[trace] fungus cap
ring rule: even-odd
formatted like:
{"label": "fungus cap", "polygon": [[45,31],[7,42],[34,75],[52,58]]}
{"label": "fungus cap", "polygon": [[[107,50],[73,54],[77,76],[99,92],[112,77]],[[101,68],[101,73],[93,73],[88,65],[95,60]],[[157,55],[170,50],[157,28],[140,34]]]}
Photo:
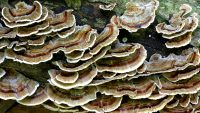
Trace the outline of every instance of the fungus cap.
{"label": "fungus cap", "polygon": [[136,2],[131,1],[126,4],[126,10],[123,15],[119,17],[119,25],[123,28],[129,31],[130,32],[135,32],[139,29],[142,28],[146,28],[154,21],[155,17],[155,12],[157,9],[159,5],[159,1],[157,0],[148,0],[144,1]]}

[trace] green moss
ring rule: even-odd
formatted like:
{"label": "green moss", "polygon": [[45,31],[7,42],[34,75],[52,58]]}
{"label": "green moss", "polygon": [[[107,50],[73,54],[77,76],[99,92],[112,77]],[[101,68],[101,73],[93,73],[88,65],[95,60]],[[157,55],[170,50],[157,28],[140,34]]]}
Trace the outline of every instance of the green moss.
{"label": "green moss", "polygon": [[94,23],[94,26],[100,28],[101,28],[105,27],[106,21],[102,19],[98,18],[96,19],[96,23]]}
{"label": "green moss", "polygon": [[68,7],[75,9],[79,9],[81,6],[81,0],[65,0],[65,4],[66,3]]}
{"label": "green moss", "polygon": [[85,24],[89,21],[85,18],[82,18],[81,21],[84,25]]}
{"label": "green moss", "polygon": [[0,7],[2,8],[6,6],[8,6],[8,0],[0,0]]}
{"label": "green moss", "polygon": [[56,8],[60,7],[64,7],[66,5],[62,4],[65,2],[58,2],[51,0],[47,0],[49,1],[44,1],[42,4],[47,7],[49,8],[47,9],[54,10]]}
{"label": "green moss", "polygon": [[194,33],[193,31],[193,37],[190,43],[192,45],[198,47],[200,47],[200,29],[197,29],[197,31],[196,29]]}

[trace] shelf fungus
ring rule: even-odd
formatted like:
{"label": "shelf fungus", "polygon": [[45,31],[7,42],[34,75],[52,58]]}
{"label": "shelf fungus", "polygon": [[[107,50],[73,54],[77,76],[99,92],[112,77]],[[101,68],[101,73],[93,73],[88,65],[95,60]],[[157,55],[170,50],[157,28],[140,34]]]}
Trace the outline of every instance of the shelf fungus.
{"label": "shelf fungus", "polygon": [[[81,57],[82,58],[85,53],[86,49],[85,51],[79,50],[75,50],[77,51],[74,51],[68,54],[65,54],[65,56],[67,60],[70,64],[70,59],[71,60],[73,61],[74,60],[78,60],[77,63]],[[68,61],[68,60],[69,60],[69,61]]]}
{"label": "shelf fungus", "polygon": [[146,28],[154,21],[156,14],[155,16],[155,11],[156,11],[159,5],[159,1],[157,0],[152,0],[138,1],[136,2],[132,0],[126,4],[126,9],[123,15],[118,17],[116,16],[115,16],[110,20],[114,23],[115,23],[122,28],[128,30],[130,32],[136,32],[140,29],[142,28]]}
{"label": "shelf fungus", "polygon": [[199,21],[196,13],[191,14],[190,16],[186,17],[185,16],[192,11],[192,9],[188,4],[184,4],[180,6],[179,11],[178,13],[173,14],[169,21],[169,25],[165,23],[161,23],[156,26],[156,29],[158,33],[162,33],[163,38],[170,39],[165,44],[167,48],[177,48],[188,45],[191,41],[192,37],[192,32],[196,29],[198,25],[198,21]]}
{"label": "shelf fungus", "polygon": [[181,54],[179,55],[174,54],[172,53],[166,57],[163,57],[159,54],[153,54],[148,62],[144,62],[143,66],[144,66],[143,72],[137,75],[138,76],[142,76],[154,74],[159,73],[163,73],[175,71],[179,70],[183,70],[190,66],[195,66],[199,65],[200,61],[200,57],[199,50],[196,48],[188,48],[190,49],[183,50]]}
{"label": "shelf fungus", "polygon": [[95,36],[96,31],[89,26],[88,25],[84,25],[84,26],[79,27],[78,26],[76,31],[74,34],[67,38],[57,38],[53,40],[51,40],[42,46],[35,48],[30,48],[28,49],[22,54],[17,53],[11,49],[7,49],[5,54],[7,59],[12,59],[15,61],[16,61],[29,64],[37,64],[41,62],[45,62],[52,59],[53,55],[53,53],[58,53],[56,52],[62,51],[66,53],[70,53],[76,50],[84,50],[93,45],[96,38],[96,34]]}
{"label": "shelf fungus", "polygon": [[123,112],[130,113],[140,113],[155,112],[162,110],[167,104],[168,103],[173,99],[173,96],[168,96],[161,99],[155,100],[144,99],[140,100],[133,100],[129,99],[126,101],[122,102],[120,106],[115,110],[110,113],[119,113]]}
{"label": "shelf fungus", "polygon": [[5,72],[6,72],[4,76],[0,78],[0,87],[1,85],[0,90],[1,90],[0,94],[0,98],[6,100],[8,99],[21,100],[28,96],[30,96],[35,93],[35,92],[37,89],[39,85],[39,83],[35,81],[25,77],[25,76],[18,72],[12,69],[6,69]]}
{"label": "shelf fungus", "polygon": [[167,48],[177,48],[183,46],[185,46],[189,44],[192,38],[192,32],[189,32],[184,35],[177,37],[166,42],[165,44]]}
{"label": "shelf fungus", "polygon": [[51,11],[51,12],[48,17],[47,19],[49,26],[44,29],[40,30],[36,35],[44,35],[49,34],[53,32],[57,33],[60,38],[65,38],[74,32],[75,32],[75,28],[76,24],[75,16],[72,13],[73,10],[67,10],[63,11],[64,12],[57,14],[53,14],[55,13]]}
{"label": "shelf fungus", "polygon": [[107,4],[100,4],[99,7],[100,9],[105,10],[113,10],[117,4],[115,3],[111,3]]}
{"label": "shelf fungus", "polygon": [[[179,113],[184,112],[200,112],[200,106],[199,96],[200,86],[200,57],[199,48],[189,48],[184,50],[180,47],[188,45],[192,39],[192,33],[197,28],[198,22],[196,13],[190,14],[192,8],[186,4],[181,5],[178,12],[172,15],[169,20],[169,24],[161,23],[156,26],[156,31],[163,34],[163,38],[170,39],[164,44],[169,48],[178,48],[175,53],[170,53],[166,56],[162,55],[168,53],[165,47],[156,51],[156,47],[161,47],[159,43],[155,46],[150,44],[154,39],[152,40],[151,34],[155,34],[155,30],[148,30],[149,40],[149,44],[143,40],[138,41],[144,44],[144,46],[135,40],[123,40],[133,35],[128,33],[136,32],[139,37],[141,32],[137,32],[139,29],[147,28],[154,21],[159,4],[158,0],[130,0],[122,2],[125,4],[103,2],[99,2],[92,8],[102,8],[100,12],[94,10],[95,15],[101,16],[102,10],[113,10],[111,14],[116,9],[122,5],[126,6],[124,13],[119,11],[120,15],[110,15],[111,19],[105,21],[105,27],[100,29],[94,24],[97,29],[93,29],[90,25],[85,25],[81,23],[82,19],[90,12],[91,8],[87,8],[94,3],[90,2],[89,5],[83,5],[81,12],[77,10],[73,12],[73,9],[60,8],[53,11],[47,8],[48,4],[44,5],[37,1],[30,1],[26,3],[22,1],[17,3],[14,7],[5,7],[1,10],[0,33],[0,99],[8,100],[9,99],[15,100],[20,104],[28,106],[34,106],[41,105],[47,109],[58,112],[65,112],[82,113],[91,112],[102,113],[106,112],[115,113],[144,113],[159,112],[164,113],[175,112]],[[151,55],[153,51],[158,52],[148,58],[149,50]]]}
{"label": "shelf fungus", "polygon": [[47,38],[47,36],[37,36],[33,38],[29,37],[28,40],[27,38],[25,42],[27,42],[27,45],[34,46],[39,46],[45,44],[45,42]]}
{"label": "shelf fungus", "polygon": [[15,38],[17,35],[17,30],[16,29],[12,29],[4,26],[1,24],[0,25],[0,39],[5,38]]}
{"label": "shelf fungus", "polygon": [[[69,73],[64,72],[55,70],[54,72],[54,70],[50,70],[49,72],[51,79],[49,79],[50,84],[51,84],[63,89],[68,89],[84,86],[88,85],[91,81],[92,83],[93,78],[97,75],[97,70],[94,66],[90,66],[87,68],[82,70],[77,72],[77,73]],[[71,78],[70,75],[70,74],[71,74]]]}
{"label": "shelf fungus", "polygon": [[33,35],[48,35],[53,32],[57,34],[60,38],[65,38],[75,32],[76,24],[75,16],[72,13],[73,10],[66,10],[61,13],[57,14],[56,14],[52,11],[48,11],[47,7],[42,7],[42,6],[38,1],[34,1],[33,6],[28,5],[24,2],[20,2],[16,4],[15,8],[13,8],[9,9],[8,7],[4,7],[2,10],[2,14],[3,16],[2,20],[8,28],[1,29],[5,32],[2,36],[0,34],[0,37],[13,37],[17,35],[17,36],[21,37],[25,37]]}
{"label": "shelf fungus", "polygon": [[110,48],[108,45],[107,47],[103,48],[99,53],[92,57],[92,58],[85,61],[80,61],[76,63],[69,63],[65,61],[59,60],[61,61],[55,61],[54,64],[58,66],[61,70],[69,72],[74,72],[82,70],[88,67],[94,63],[95,62],[102,58]]}
{"label": "shelf fungus", "polygon": [[17,102],[23,105],[30,106],[34,106],[39,105],[47,101],[49,98],[47,94],[46,87],[45,88],[41,87],[38,87],[38,88],[34,94],[30,96],[28,96],[21,100],[18,100]]}
{"label": "shelf fungus", "polygon": [[[128,53],[127,56],[117,57],[114,56],[110,57],[103,58],[97,61],[95,64],[99,72],[107,71],[111,72],[120,73],[124,73],[136,70],[138,68],[142,65],[145,60],[147,56],[147,54],[146,50],[142,45],[138,44],[137,46],[139,46],[133,53],[129,55]],[[126,54],[125,52],[124,54]]]}
{"label": "shelf fungus", "polygon": [[171,109],[175,108],[179,106],[185,108],[190,106],[191,105],[197,105],[198,103],[198,98],[199,100],[198,94],[186,94],[184,95],[176,95],[173,100],[166,105],[166,108],[171,108]]}
{"label": "shelf fungus", "polygon": [[[70,53],[69,54],[65,54],[65,56],[68,63],[78,63],[79,61],[83,61],[83,59],[82,59],[84,57],[84,55],[86,55],[87,54],[86,51],[88,51],[88,50],[84,50],[82,51],[82,50],[77,50]],[[93,56],[91,55],[90,59]],[[88,54],[89,54],[89,53]],[[89,58],[88,58],[89,59]],[[87,60],[87,59],[86,59]]]}
{"label": "shelf fungus", "polygon": [[41,21],[43,22],[36,23],[28,26],[20,27],[17,28],[17,36],[21,37],[25,37],[33,35],[37,33],[41,30],[45,29],[49,26],[49,22],[47,21]]}
{"label": "shelf fungus", "polygon": [[184,70],[174,71],[166,73],[161,74],[170,81],[175,82],[186,79],[190,78],[194,76],[199,73],[200,69],[199,67],[189,67],[185,69]]}
{"label": "shelf fungus", "polygon": [[118,80],[119,81],[114,81],[102,84],[102,85],[97,86],[98,90],[102,93],[106,95],[113,95],[115,97],[121,97],[125,95],[127,95],[132,99],[138,99],[147,98],[151,95],[154,90],[155,90],[156,86],[153,81],[152,81],[148,79],[144,80],[145,79],[134,79],[136,80],[128,81],[124,81],[126,80],[122,81]]}
{"label": "shelf fungus", "polygon": [[38,1],[34,1],[33,5],[32,6],[27,4],[24,2],[18,2],[15,6],[15,8],[11,8],[5,7],[2,9],[2,13],[3,17],[2,20],[5,24],[7,26],[10,28],[14,28],[26,26],[36,23],[38,23],[43,21],[47,18],[48,14],[48,9],[46,7],[42,7],[42,6]]}
{"label": "shelf fungus", "polygon": [[[105,55],[108,50],[110,50],[109,46],[116,41],[119,34],[119,30],[116,25],[112,24],[107,24],[103,31],[99,34],[97,34],[96,39],[93,45],[86,50],[82,51],[78,50],[80,51],[75,51],[73,52],[77,54],[70,53],[69,55],[67,54],[66,55],[68,64],[69,63],[77,63],[89,61],[90,63],[91,61],[94,62],[101,58]],[[77,55],[72,57],[70,56],[68,56],[70,55]]]}
{"label": "shelf fungus", "polygon": [[159,93],[159,88],[156,88],[151,94],[148,98],[148,99],[152,100],[156,100],[166,97],[167,95]]}
{"label": "shelf fungus", "polygon": [[44,103],[43,102],[42,106],[47,109],[53,111],[57,112],[61,112],[62,113],[62,112],[67,113],[65,112],[71,113],[75,113],[73,112],[78,113],[81,111],[77,108],[76,107],[72,107],[65,105],[61,104],[63,105],[59,104],[55,104],[57,103],[50,101],[48,101]]}
{"label": "shelf fungus", "polygon": [[96,97],[97,89],[94,87],[87,87],[76,89],[67,90],[61,89],[57,87],[49,85],[48,84],[47,94],[50,100],[58,104],[65,104],[72,107],[83,105],[91,101],[96,99]]}
{"label": "shelf fungus", "polygon": [[120,43],[117,39],[112,45],[111,43],[111,48],[104,57],[104,58],[115,57],[124,57],[129,56],[129,55],[134,53],[138,49],[142,46],[141,45],[137,43],[128,43],[130,44]]}
{"label": "shelf fungus", "polygon": [[116,40],[119,34],[119,30],[116,25],[112,24],[108,24],[100,34],[98,35],[94,44],[90,49],[90,54],[91,54],[93,55],[98,53],[102,48],[111,44]]}
{"label": "shelf fungus", "polygon": [[162,86],[159,90],[159,93],[169,95],[185,94],[192,94],[197,93],[200,89],[200,76],[198,75],[196,75],[188,79],[179,81],[177,82],[171,82],[165,78],[160,78],[160,79]]}
{"label": "shelf fungus", "polygon": [[[74,83],[79,77],[79,73],[77,72],[67,72],[60,70],[52,69],[48,71],[49,74],[51,78],[51,81],[57,81],[65,83]],[[54,79],[56,80],[53,80]]]}
{"label": "shelf fungus", "polygon": [[4,62],[5,58],[5,53],[4,52],[0,52],[0,64]]}
{"label": "shelf fungus", "polygon": [[2,78],[6,73],[6,71],[2,68],[0,68],[0,78]]}
{"label": "shelf fungus", "polygon": [[187,107],[176,106],[178,107],[169,108],[165,108],[159,112],[162,113],[197,113],[199,112],[195,112],[195,111],[192,105],[191,105]]}
{"label": "shelf fungus", "polygon": [[[192,102],[191,99],[192,99],[191,96],[192,95],[183,95],[181,99],[184,97],[191,97],[189,98],[187,98],[183,99],[182,104],[181,103],[175,106],[169,106],[171,107],[166,106],[163,110],[159,111],[162,113],[170,113],[168,112],[173,113],[199,113],[200,111],[199,107],[200,109],[200,103],[198,102],[194,104],[192,103],[188,104],[188,105],[184,103],[188,103],[188,101],[189,99],[191,103]],[[187,106],[182,106],[185,104]]]}
{"label": "shelf fungus", "polygon": [[133,76],[137,73],[136,72],[124,73],[120,73],[106,72],[99,72],[89,85],[90,86],[96,86],[110,82],[116,80],[124,79],[129,76]]}
{"label": "shelf fungus", "polygon": [[5,7],[2,9],[2,14],[5,19],[9,22],[15,22],[13,21],[20,22],[28,22],[33,21],[39,19],[42,13],[42,6],[38,1],[34,1],[33,6],[31,6],[27,4],[24,2],[20,2],[15,5],[15,8],[9,9],[11,8]]}
{"label": "shelf fungus", "polygon": [[121,103],[122,99],[121,97],[116,98],[111,96],[101,95],[98,97],[96,97],[98,98],[82,106],[82,108],[89,111],[98,113],[111,112],[119,107]]}

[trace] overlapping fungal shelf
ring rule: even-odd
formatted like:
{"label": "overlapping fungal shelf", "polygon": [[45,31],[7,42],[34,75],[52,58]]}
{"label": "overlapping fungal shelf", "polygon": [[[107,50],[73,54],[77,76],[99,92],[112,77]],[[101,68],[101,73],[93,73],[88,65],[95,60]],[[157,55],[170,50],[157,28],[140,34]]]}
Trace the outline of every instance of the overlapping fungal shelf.
{"label": "overlapping fungal shelf", "polygon": [[[154,112],[169,113],[179,113],[188,112],[186,113],[200,112],[200,103],[198,94],[200,89],[200,57],[199,48],[189,48],[183,51],[179,54],[170,53],[167,57],[156,53],[151,56],[148,61],[147,56],[148,52],[142,44],[136,43],[123,43],[118,40],[121,28],[132,32],[136,32],[142,28],[147,28],[154,20],[156,15],[155,13],[159,5],[159,0],[139,0],[137,1],[131,1],[127,3],[125,12],[121,15],[114,15],[107,24],[103,30],[99,33],[89,25],[84,25],[80,26],[76,25],[76,20],[73,14],[73,10],[69,9],[57,14],[43,6],[40,2],[35,1],[30,5],[23,2],[17,3],[14,8],[4,7],[1,12],[3,17],[1,18],[2,22],[0,26],[0,62],[2,63],[6,59],[11,59],[17,62],[33,65],[48,61],[56,65],[48,70],[49,78],[46,84],[42,84],[25,76],[24,74],[10,68],[0,68],[0,99],[12,99],[23,105],[30,106],[41,105],[50,110],[61,112],[94,112],[101,113],[105,112],[118,113],[149,113]],[[167,48],[176,48],[187,45],[190,41],[192,37],[192,33],[198,25],[198,20],[195,13],[187,16],[192,10],[189,5],[183,3],[180,7],[179,12],[173,14],[169,21],[169,25],[164,23],[159,23],[156,27],[157,32],[163,34],[163,38],[170,39],[166,44]],[[103,4],[98,7],[104,10],[111,10],[115,7],[116,3],[111,4]],[[59,52],[64,53],[64,58],[53,60],[53,55]]]}
{"label": "overlapping fungal shelf", "polygon": [[192,10],[192,9],[188,4],[184,4],[180,6],[179,11],[179,12],[173,14],[169,21],[169,25],[165,23],[161,23],[156,26],[156,29],[158,33],[162,33],[163,34],[163,38],[170,39],[165,44],[167,48],[177,48],[188,45],[190,42],[192,38],[192,32],[197,28],[198,24],[198,22],[197,13],[193,13],[188,16],[187,16]]}

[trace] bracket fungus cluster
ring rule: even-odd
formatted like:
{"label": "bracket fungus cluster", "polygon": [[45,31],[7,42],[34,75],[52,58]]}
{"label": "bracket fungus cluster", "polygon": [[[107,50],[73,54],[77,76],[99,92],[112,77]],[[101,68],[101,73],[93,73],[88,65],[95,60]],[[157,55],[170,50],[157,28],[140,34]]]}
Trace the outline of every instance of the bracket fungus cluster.
{"label": "bracket fungus cluster", "polygon": [[156,26],[156,29],[158,33],[162,33],[163,34],[163,38],[170,39],[165,44],[167,48],[177,48],[188,45],[191,41],[192,37],[192,32],[197,28],[198,24],[198,22],[197,13],[194,13],[189,16],[187,16],[192,10],[191,6],[188,5],[188,4],[184,4],[180,6],[179,11],[179,12],[173,14],[169,21],[169,25],[165,23],[161,23]]}
{"label": "bracket fungus cluster", "polygon": [[[49,77],[45,84],[27,77],[23,73],[11,68],[0,68],[0,99],[12,99],[23,105],[30,106],[41,105],[50,110],[61,112],[95,112],[99,113],[106,112],[120,113],[124,112],[129,113],[149,113],[153,112],[174,113],[187,111],[190,112],[200,112],[200,103],[198,93],[200,89],[200,54],[198,48],[191,48],[183,50],[181,54],[175,54],[171,53],[167,57],[156,53],[151,56],[149,60],[147,58],[147,51],[143,45],[138,43],[121,43],[118,38],[121,29],[125,29],[130,32],[136,32],[142,28],[147,28],[154,20],[156,15],[155,13],[159,5],[159,0],[141,0],[135,1],[131,0],[126,5],[126,9],[123,15],[114,15],[110,20],[102,31],[98,32],[89,25],[77,25],[73,10],[69,9],[57,14],[53,11],[49,10],[38,1],[34,1],[32,5],[22,2],[17,3],[14,8],[6,7],[2,8],[2,23],[0,26],[0,64],[6,59],[11,59],[16,62],[24,63],[28,65],[35,65],[47,61],[54,65],[48,69]],[[157,25],[156,29],[158,33],[162,33],[164,38],[170,39],[165,45],[169,48],[175,48],[187,45],[190,41],[192,37],[192,33],[196,28],[198,24],[198,20],[195,13],[190,16],[184,17],[192,10],[189,5],[183,4],[180,8],[179,12],[174,14],[169,21],[169,25],[162,23]],[[104,10],[112,10],[116,3],[98,6]],[[61,58],[53,59],[54,54],[59,54]]]}
{"label": "bracket fungus cluster", "polygon": [[126,9],[123,15],[119,16],[113,16],[111,19],[111,23],[115,23],[117,25],[121,28],[128,30],[130,32],[136,32],[140,29],[143,28],[147,28],[154,20],[156,15],[155,12],[157,9],[159,5],[159,1],[157,0],[140,0],[136,2],[133,0],[129,0],[131,1],[126,4]]}

